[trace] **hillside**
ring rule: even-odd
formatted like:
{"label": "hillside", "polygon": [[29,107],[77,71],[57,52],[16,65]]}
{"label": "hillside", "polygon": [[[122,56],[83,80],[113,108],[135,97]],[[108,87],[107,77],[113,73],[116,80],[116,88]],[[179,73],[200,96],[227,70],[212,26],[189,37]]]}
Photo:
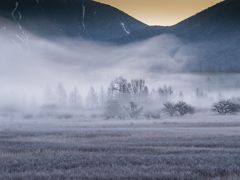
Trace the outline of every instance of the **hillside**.
{"label": "hillside", "polygon": [[[78,38],[85,38],[97,41],[107,41],[120,38],[120,37],[127,36],[136,30],[146,27],[146,25],[117,9],[110,6],[92,1],[80,0],[53,0],[49,1],[45,0],[9,0],[0,2],[0,17],[5,18],[14,23],[18,29],[21,36],[26,36],[25,32],[29,32],[47,38],[69,37]],[[2,27],[7,26],[1,20],[0,24]]]}

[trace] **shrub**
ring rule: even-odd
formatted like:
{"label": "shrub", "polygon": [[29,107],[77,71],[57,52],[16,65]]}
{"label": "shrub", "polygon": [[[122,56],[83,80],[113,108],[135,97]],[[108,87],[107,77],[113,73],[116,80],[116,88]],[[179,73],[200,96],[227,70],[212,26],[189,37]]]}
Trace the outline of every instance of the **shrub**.
{"label": "shrub", "polygon": [[173,103],[168,103],[164,104],[164,109],[162,110],[171,116],[183,116],[187,114],[193,114],[195,110],[194,109],[193,107],[184,102],[179,102],[175,104]]}
{"label": "shrub", "polygon": [[107,103],[105,114],[105,115],[107,119],[116,118],[123,119],[127,118],[138,119],[141,114],[143,110],[143,108],[138,107],[138,105],[134,102],[127,102],[125,103],[118,100],[109,100]]}
{"label": "shrub", "polygon": [[126,109],[128,113],[131,118],[135,119],[139,117],[143,109],[144,108],[139,108],[137,104],[134,102],[130,102],[129,105],[129,107],[126,107]]}
{"label": "shrub", "polygon": [[117,100],[109,100],[107,103],[106,109],[105,111],[105,115],[107,119],[115,118],[124,119],[128,116],[126,110],[122,107],[121,103]]}
{"label": "shrub", "polygon": [[165,105],[164,103],[164,107],[163,111],[170,115],[170,116],[174,116],[176,113],[176,109],[174,104],[172,103],[166,103]]}
{"label": "shrub", "polygon": [[161,113],[158,111],[148,111],[144,113],[144,117],[148,119],[160,119],[161,117]]}
{"label": "shrub", "polygon": [[184,102],[180,102],[175,105],[176,111],[180,114],[178,115],[183,116],[187,114],[193,114],[195,110],[194,109],[193,107]]}
{"label": "shrub", "polygon": [[230,100],[221,100],[223,101],[219,101],[219,102],[214,104],[212,110],[212,111],[216,112],[220,114],[231,114],[236,113],[240,111],[240,105],[237,103],[233,102]]}

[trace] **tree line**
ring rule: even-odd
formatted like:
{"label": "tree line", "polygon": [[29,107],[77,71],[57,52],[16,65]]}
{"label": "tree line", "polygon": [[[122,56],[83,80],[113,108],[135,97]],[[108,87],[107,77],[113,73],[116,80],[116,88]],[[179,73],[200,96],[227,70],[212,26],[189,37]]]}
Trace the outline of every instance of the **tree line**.
{"label": "tree line", "polygon": [[[106,91],[103,87],[99,93],[92,86],[90,89],[85,99],[81,95],[77,87],[74,87],[68,94],[62,82],[58,84],[54,91],[48,87],[45,92],[46,104],[51,105],[54,107],[72,107],[80,109],[81,108],[89,109],[93,111],[97,109],[102,109],[105,117],[109,119],[112,118],[118,118],[122,119],[127,118],[134,118],[134,119],[142,117],[147,118],[160,118],[162,114],[166,114],[170,116],[183,116],[187,114],[192,114],[196,111],[194,107],[184,101],[184,92],[174,92],[174,89],[170,86],[164,86],[150,90],[144,79],[134,79],[129,81],[121,76],[111,81]],[[221,100],[218,102],[214,103],[211,110],[220,114],[228,114],[240,112],[240,107],[239,103],[240,101],[235,99],[236,100]],[[198,88],[195,91],[195,96],[200,99],[204,99],[207,95],[202,89]]]}

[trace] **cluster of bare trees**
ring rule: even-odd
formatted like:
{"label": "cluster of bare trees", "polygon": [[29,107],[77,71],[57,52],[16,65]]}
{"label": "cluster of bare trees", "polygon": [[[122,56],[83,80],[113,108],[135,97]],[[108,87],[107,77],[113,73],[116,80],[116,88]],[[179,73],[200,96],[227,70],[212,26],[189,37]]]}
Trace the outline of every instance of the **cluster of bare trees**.
{"label": "cluster of bare trees", "polygon": [[82,101],[82,97],[77,87],[74,87],[68,94],[66,89],[62,83],[59,83],[55,89],[51,89],[50,87],[47,87],[45,93],[45,101],[46,105],[59,106],[66,106],[77,107],[81,107],[83,102]]}
{"label": "cluster of bare trees", "polygon": [[140,79],[136,80],[131,80],[131,82],[129,82],[125,79],[123,77],[119,77],[112,81],[108,89],[108,96],[109,94],[110,98],[127,97],[138,98],[147,96],[149,92],[148,89],[148,88],[145,84],[145,80]]}
{"label": "cluster of bare trees", "polygon": [[[169,102],[174,94],[173,88],[171,86],[167,86],[161,87],[156,90],[152,90],[149,94],[149,89],[144,80],[140,79],[136,80],[131,80],[129,83],[125,78],[120,77],[112,81],[108,90],[109,98],[107,102],[106,111],[106,118],[133,118],[135,119],[140,117],[149,118],[160,119],[162,112],[171,116],[181,116],[194,113],[194,108],[184,102],[180,102],[175,104]],[[162,107],[160,106],[165,105]]]}
{"label": "cluster of bare trees", "polygon": [[92,109],[99,108],[105,105],[105,104],[107,100],[107,94],[102,87],[101,92],[97,92],[93,87],[90,87],[90,88],[86,96],[86,97],[83,98],[81,94],[79,89],[76,87],[72,88],[69,92],[62,83],[58,83],[58,85],[54,88],[47,87],[45,91],[45,98],[44,102],[45,106],[49,106],[50,105],[56,107],[71,107]]}
{"label": "cluster of bare trees", "polygon": [[148,95],[149,97],[149,92],[148,88],[145,84],[145,80],[140,79],[136,80],[132,80],[129,82],[125,79],[122,77],[118,77],[110,83],[110,85],[108,89],[108,98],[106,104],[107,104],[105,113],[107,118],[124,118],[128,117],[129,118],[138,118],[143,110],[142,104],[147,101]]}
{"label": "cluster of bare trees", "polygon": [[[102,88],[100,92],[97,92],[92,86],[90,89],[85,99],[83,100],[78,88],[74,87],[69,93],[61,82],[59,83],[55,89],[47,88],[45,95],[47,104],[56,107],[70,107],[85,108],[93,110],[100,108],[104,110],[104,114],[106,118],[138,118],[141,116],[147,118],[160,118],[162,112],[161,107],[163,109],[162,105],[165,103],[165,110],[167,113],[167,102],[169,102],[174,93],[172,86],[166,86],[160,87],[156,90],[149,91],[149,87],[146,85],[145,80],[141,79],[134,79],[129,81],[122,77],[118,77],[112,81],[106,91]],[[181,111],[179,109],[180,115],[186,115]]]}
{"label": "cluster of bare trees", "polygon": [[[121,118],[119,119],[131,118],[136,119],[141,117],[159,119],[161,115],[176,116],[183,116],[187,114],[192,114],[196,111],[192,106],[183,101],[184,94],[181,92],[175,92],[171,86],[166,86],[160,87],[156,90],[152,88],[151,92],[143,79],[134,79],[129,81],[121,76],[112,81],[106,91],[102,88],[100,92],[97,92],[92,86],[90,89],[85,99],[83,99],[77,87],[75,87],[68,92],[62,83],[59,83],[55,89],[47,88],[45,95],[47,104],[56,107],[75,107],[93,110],[99,109],[103,110],[105,117],[109,119],[114,118]],[[221,100],[220,102],[213,104],[212,111],[222,114],[228,114],[235,113],[240,111],[240,103],[234,102],[230,100]],[[207,95],[203,90],[197,88],[195,92],[196,97],[203,100]],[[178,96],[178,100],[176,102],[176,96]]]}

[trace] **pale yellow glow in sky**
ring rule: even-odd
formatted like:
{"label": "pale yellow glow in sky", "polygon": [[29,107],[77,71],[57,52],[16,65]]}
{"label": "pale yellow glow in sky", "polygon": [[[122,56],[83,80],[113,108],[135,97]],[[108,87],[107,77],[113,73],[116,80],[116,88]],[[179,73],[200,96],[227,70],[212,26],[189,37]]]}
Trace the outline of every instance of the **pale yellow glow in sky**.
{"label": "pale yellow glow in sky", "polygon": [[162,25],[166,26],[175,24],[201,11],[224,0],[96,0],[96,1],[111,5],[121,10],[134,17],[147,24],[152,25]]}

